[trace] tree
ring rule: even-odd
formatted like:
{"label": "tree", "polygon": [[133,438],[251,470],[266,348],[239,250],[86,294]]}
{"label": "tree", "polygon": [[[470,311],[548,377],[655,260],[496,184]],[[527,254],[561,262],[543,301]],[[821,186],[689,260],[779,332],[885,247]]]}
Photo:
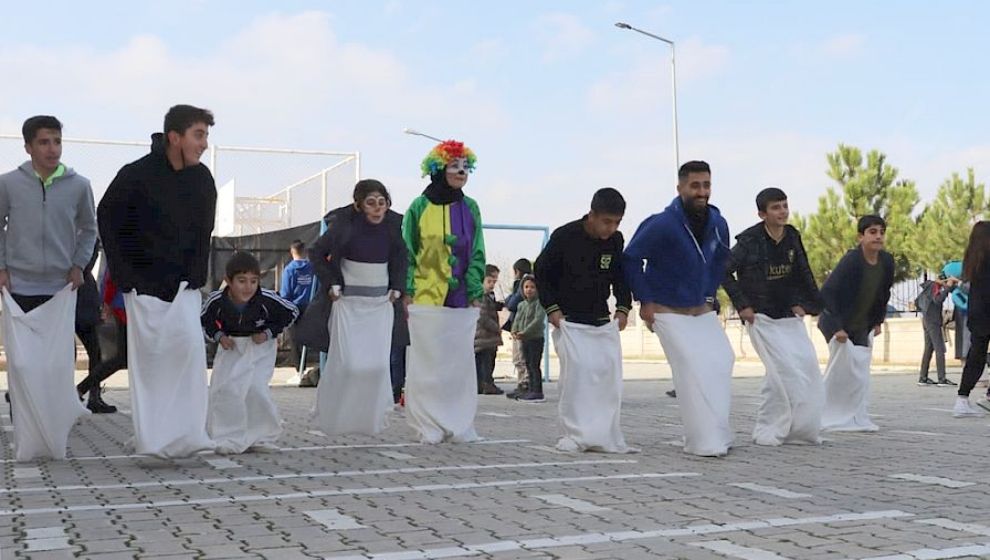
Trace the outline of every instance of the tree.
{"label": "tree", "polygon": [[918,222],[918,230],[913,242],[913,252],[917,257],[917,265],[926,270],[939,271],[945,263],[951,260],[961,260],[973,225],[990,214],[990,205],[984,183],[976,183],[974,169],[968,168],[965,179],[955,172],[940,185],[935,198],[924,210]]}
{"label": "tree", "polygon": [[795,221],[802,232],[812,268],[818,280],[822,282],[838,261],[856,242],[856,222],[862,216],[872,214],[881,215],[888,223],[886,249],[896,258],[895,282],[913,276],[918,267],[912,263],[913,236],[916,226],[912,213],[920,199],[914,181],[897,179],[898,170],[888,163],[886,155],[876,150],[867,153],[865,160],[860,149],[840,144],[837,151],[827,155],[828,176],[838,184],[830,188],[820,198],[817,212],[806,217],[797,216]]}

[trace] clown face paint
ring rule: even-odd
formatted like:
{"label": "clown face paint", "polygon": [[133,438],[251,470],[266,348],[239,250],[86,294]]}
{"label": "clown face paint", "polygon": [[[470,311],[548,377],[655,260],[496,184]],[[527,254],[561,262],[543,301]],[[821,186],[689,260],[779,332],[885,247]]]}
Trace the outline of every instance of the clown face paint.
{"label": "clown face paint", "polygon": [[467,158],[455,158],[448,163],[445,169],[446,176],[446,180],[449,186],[454,189],[460,189],[467,183],[468,175]]}

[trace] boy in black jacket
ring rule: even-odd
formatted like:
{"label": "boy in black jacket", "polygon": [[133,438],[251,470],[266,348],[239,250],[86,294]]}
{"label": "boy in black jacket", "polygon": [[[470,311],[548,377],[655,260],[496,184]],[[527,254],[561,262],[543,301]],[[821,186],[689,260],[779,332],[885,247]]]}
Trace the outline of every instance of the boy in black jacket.
{"label": "boy in black jacket", "polygon": [[220,345],[214,364],[214,369],[210,384],[210,401],[207,427],[219,454],[242,453],[247,450],[268,451],[275,449],[275,441],[281,432],[281,422],[268,387],[274,368],[277,348],[275,338],[298,318],[298,307],[273,291],[260,287],[260,264],[251,254],[239,252],[232,256],[225,269],[226,287],[211,294],[204,304],[201,319],[206,337]]}
{"label": "boy in black jacket", "polygon": [[761,222],[740,233],[732,250],[723,284],[749,333],[754,347],[767,369],[762,391],[763,401],[758,411],[753,434],[754,442],[761,445],[779,445],[783,443],[818,443],[824,391],[815,349],[801,319],[806,314],[818,314],[821,306],[819,293],[799,232],[788,223],[789,211],[786,193],[777,188],[766,188],[757,195],[756,204]]}
{"label": "boy in black jacket", "polygon": [[869,419],[868,408],[869,385],[872,338],[881,334],[894,276],[895,263],[892,255],[884,250],[886,223],[880,216],[868,215],[859,219],[857,226],[859,246],[846,253],[824,283],[821,290],[824,308],[817,325],[829,343],[830,357],[825,376],[826,400],[822,421],[822,429],[848,431],[877,431],[877,426]]}
{"label": "boy in black jacket", "polygon": [[[534,265],[540,302],[554,328],[553,338],[561,362],[559,420],[563,434],[556,447],[565,451],[597,451],[623,453],[633,450],[626,445],[620,427],[620,416],[622,392],[622,363],[619,331],[626,327],[632,296],[622,269],[624,239],[618,228],[626,208],[626,201],[615,188],[602,188],[593,195],[590,212],[580,219],[556,228]],[[610,314],[608,299],[615,295],[616,307],[614,315]]]}

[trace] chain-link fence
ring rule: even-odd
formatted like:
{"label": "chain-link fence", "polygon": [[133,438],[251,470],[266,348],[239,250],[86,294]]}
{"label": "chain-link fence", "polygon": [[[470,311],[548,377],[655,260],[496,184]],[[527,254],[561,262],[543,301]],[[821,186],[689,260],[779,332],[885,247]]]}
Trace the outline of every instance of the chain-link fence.
{"label": "chain-link fence", "polygon": [[[360,178],[360,154],[356,152],[343,152],[244,147],[213,145],[204,157],[204,162],[212,169],[218,188],[217,225],[214,235],[223,236],[246,235],[293,227],[317,221],[330,209],[348,203],[354,183]],[[151,141],[123,141],[65,138],[63,142],[63,162],[91,180],[95,198],[99,201],[117,172],[122,166],[147,154]],[[29,160],[22,137],[18,135],[0,135],[0,173],[12,169]]]}

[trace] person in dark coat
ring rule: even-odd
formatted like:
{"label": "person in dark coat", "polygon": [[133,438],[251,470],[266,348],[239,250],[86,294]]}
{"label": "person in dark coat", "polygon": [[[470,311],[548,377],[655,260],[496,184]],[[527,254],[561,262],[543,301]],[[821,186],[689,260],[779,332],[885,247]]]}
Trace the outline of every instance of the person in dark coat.
{"label": "person in dark coat", "polygon": [[83,273],[84,284],[78,289],[75,325],[75,333],[84,346],[88,359],[88,377],[76,387],[81,399],[88,392],[87,408],[94,413],[116,413],[117,408],[103,401],[99,384],[102,379],[94,382],[103,360],[98,333],[98,327],[101,322],[101,305],[99,289],[93,274],[93,270],[100,250],[99,242],[97,242],[92,256]]}
{"label": "person in dark coat", "polygon": [[[370,178],[356,183],[353,195],[355,203],[333,210],[325,216],[326,232],[309,248],[309,258],[319,283],[314,299],[297,327],[299,343],[323,352],[329,348],[329,319],[333,301],[343,293],[346,286],[341,264],[349,250],[365,251],[368,247],[354,247],[351,242],[360,238],[361,243],[370,238],[365,231],[368,227],[362,206],[383,203],[385,210],[381,223],[387,233],[387,272],[389,293],[403,295],[408,267],[407,251],[401,236],[402,215],[391,210],[391,199],[386,187],[380,182]],[[398,403],[401,397],[405,376],[405,351],[410,342],[405,308],[400,297],[395,297],[393,302],[395,313],[391,342],[391,372],[394,402]],[[371,252],[377,252],[373,246]]]}

